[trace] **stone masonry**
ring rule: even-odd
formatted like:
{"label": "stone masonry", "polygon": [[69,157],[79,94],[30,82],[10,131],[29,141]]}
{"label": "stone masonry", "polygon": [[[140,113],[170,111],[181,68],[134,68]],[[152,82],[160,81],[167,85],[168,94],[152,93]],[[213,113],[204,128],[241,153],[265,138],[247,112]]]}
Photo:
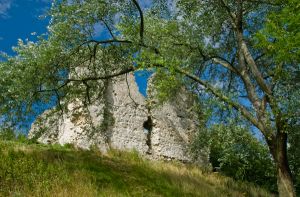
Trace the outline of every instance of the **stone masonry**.
{"label": "stone masonry", "polygon": [[[79,99],[75,100],[68,105],[68,110],[62,113],[58,110],[50,110],[46,111],[33,123],[29,134],[29,138],[36,138],[39,142],[47,144],[71,144],[84,149],[88,149],[92,146],[96,146],[103,152],[107,152],[110,148],[122,150],[136,150],[142,155],[155,159],[179,160],[185,162],[191,162],[192,158],[189,149],[189,145],[193,137],[196,133],[198,124],[197,114],[192,109],[193,101],[185,89],[178,90],[177,96],[171,100],[161,105],[155,105],[154,91],[151,91],[152,86],[148,84],[148,100],[139,91],[135,79],[132,74],[128,74],[109,80],[100,102],[96,102],[84,107]],[[205,160],[205,158],[200,158],[200,160]]]}

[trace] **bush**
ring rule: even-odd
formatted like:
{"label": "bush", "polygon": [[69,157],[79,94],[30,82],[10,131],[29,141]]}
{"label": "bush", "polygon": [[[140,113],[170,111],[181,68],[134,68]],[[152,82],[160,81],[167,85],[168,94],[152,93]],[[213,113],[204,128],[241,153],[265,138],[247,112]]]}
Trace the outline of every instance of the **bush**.
{"label": "bush", "polygon": [[0,132],[0,140],[15,140],[16,138],[15,132],[11,129],[5,128],[7,129],[1,129]]}
{"label": "bush", "polygon": [[299,123],[297,124],[290,125],[289,132],[289,137],[288,156],[289,162],[291,170],[293,175],[295,187],[296,189],[296,193],[300,194],[300,139],[300,127]]}
{"label": "bush", "polygon": [[200,131],[198,136],[194,142],[192,150],[196,154],[205,147],[210,149],[210,161],[214,170],[217,170],[224,174],[233,178],[236,180],[248,181],[264,187],[272,191],[276,191],[276,180],[275,169],[267,147],[263,143],[259,141],[251,134],[249,130],[240,126],[229,125],[229,126],[219,124],[221,125],[215,125],[208,129]]}
{"label": "bush", "polygon": [[0,140],[5,141],[14,141],[26,144],[33,144],[37,143],[36,139],[28,139],[26,135],[22,133],[19,133],[15,131],[14,130],[9,128],[4,128],[6,129],[0,129]]}

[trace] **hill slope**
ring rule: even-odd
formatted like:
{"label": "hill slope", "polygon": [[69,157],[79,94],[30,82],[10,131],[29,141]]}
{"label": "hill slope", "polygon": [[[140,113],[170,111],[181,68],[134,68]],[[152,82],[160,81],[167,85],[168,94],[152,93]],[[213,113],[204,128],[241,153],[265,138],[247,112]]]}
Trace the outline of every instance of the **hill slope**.
{"label": "hill slope", "polygon": [[271,196],[268,193],[261,189],[241,183],[237,183],[230,179],[214,173],[205,172],[194,166],[190,166],[172,162],[172,163],[148,161],[139,158],[136,153],[112,152],[106,155],[103,155],[96,151],[83,151],[65,147],[57,146],[49,146],[33,144],[29,145],[13,142],[6,142],[0,141],[0,196],[70,196],[74,197],[105,196],[192,196],[260,196]]}

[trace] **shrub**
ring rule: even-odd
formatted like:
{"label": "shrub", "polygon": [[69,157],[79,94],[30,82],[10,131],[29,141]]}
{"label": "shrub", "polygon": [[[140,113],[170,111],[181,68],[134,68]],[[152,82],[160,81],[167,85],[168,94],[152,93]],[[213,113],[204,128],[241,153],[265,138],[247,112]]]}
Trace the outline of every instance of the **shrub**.
{"label": "shrub", "polygon": [[5,128],[6,129],[1,129],[0,132],[0,140],[15,140],[16,138],[15,132],[11,129]]}
{"label": "shrub", "polygon": [[238,126],[229,125],[229,126],[218,124],[220,125],[215,125],[208,129],[200,131],[198,137],[194,140],[192,151],[196,154],[205,147],[209,148],[210,152],[210,161],[214,170],[219,170],[220,172],[237,180],[248,181],[264,187],[272,191],[276,191],[276,182],[275,169],[267,147],[252,135],[248,129]]}

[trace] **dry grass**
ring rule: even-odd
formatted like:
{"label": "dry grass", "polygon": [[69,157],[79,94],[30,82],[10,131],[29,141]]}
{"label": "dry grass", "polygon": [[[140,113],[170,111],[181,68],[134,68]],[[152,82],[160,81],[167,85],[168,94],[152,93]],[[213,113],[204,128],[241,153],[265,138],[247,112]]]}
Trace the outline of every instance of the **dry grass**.
{"label": "dry grass", "polygon": [[269,193],[261,189],[245,183],[238,183],[229,178],[202,170],[196,166],[177,163],[150,161],[143,160],[135,153],[129,153],[113,151],[107,155],[103,155],[96,151],[83,151],[58,146],[28,145],[20,144],[13,142],[0,142],[0,196],[38,196],[45,197],[49,196],[68,197],[82,197],[105,196],[109,197],[130,196],[201,196],[205,197],[236,196],[272,196]]}

